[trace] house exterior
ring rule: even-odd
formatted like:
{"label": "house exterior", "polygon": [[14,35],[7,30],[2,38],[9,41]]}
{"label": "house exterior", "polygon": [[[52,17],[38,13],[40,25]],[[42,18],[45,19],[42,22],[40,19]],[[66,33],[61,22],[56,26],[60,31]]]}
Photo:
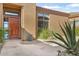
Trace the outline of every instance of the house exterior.
{"label": "house exterior", "polygon": [[[29,3],[29,4],[19,4],[17,3],[17,4],[10,4],[8,3],[6,4],[6,3],[2,3],[0,4],[0,26],[3,27],[5,25],[3,23],[5,18],[5,21],[7,21],[6,19],[8,19],[8,23],[9,23],[9,30],[8,31],[9,31],[9,38],[22,38],[25,34],[23,36],[21,35],[22,34],[22,31],[21,30],[23,29],[32,35],[34,38],[36,38],[36,4]],[[7,14],[11,14],[11,13],[19,14],[16,16],[15,15],[7,15]],[[16,20],[13,19],[16,19]],[[6,15],[7,15],[7,16]],[[26,16],[27,16],[27,17]],[[12,20],[13,20],[13,21]],[[17,20],[17,21],[16,21]],[[20,37],[19,37],[20,36]]]}
{"label": "house exterior", "polygon": [[25,36],[26,38],[27,33],[29,33],[33,38],[34,39],[38,38],[37,37],[38,32],[38,28],[46,27],[47,28],[51,31],[52,31],[52,30],[57,32],[62,33],[60,29],[59,24],[61,24],[62,26],[63,23],[68,21],[72,18],[70,14],[68,13],[61,12],[59,11],[51,10],[44,8],[42,8],[35,5],[37,4],[33,3],[0,3],[0,27],[6,27],[4,26],[6,22],[7,24],[8,22],[7,28],[8,26],[8,35],[10,39],[18,38],[23,39]]}
{"label": "house exterior", "polygon": [[[50,10],[45,8],[38,7],[36,8],[37,14],[41,13],[41,14],[47,14],[48,15],[48,28],[50,31],[54,31],[59,33],[61,33],[60,27],[59,26],[60,23],[62,25],[65,22],[68,21],[68,16],[70,15],[68,13],[60,12],[60,11]],[[37,18],[38,19],[38,22],[37,23],[39,24],[39,18]],[[38,17],[39,17],[39,16]]]}

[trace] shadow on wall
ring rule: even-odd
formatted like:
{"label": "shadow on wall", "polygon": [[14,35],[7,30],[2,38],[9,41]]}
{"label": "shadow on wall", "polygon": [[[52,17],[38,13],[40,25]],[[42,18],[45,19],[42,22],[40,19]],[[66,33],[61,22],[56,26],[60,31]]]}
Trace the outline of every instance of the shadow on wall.
{"label": "shadow on wall", "polygon": [[21,32],[22,40],[23,41],[32,41],[33,40],[33,36],[29,33],[23,28],[21,30],[22,34]]}

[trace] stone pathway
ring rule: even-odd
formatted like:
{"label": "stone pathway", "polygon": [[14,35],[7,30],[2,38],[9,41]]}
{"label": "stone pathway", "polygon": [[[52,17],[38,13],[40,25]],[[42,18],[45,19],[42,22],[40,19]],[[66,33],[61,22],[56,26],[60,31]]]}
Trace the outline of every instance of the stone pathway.
{"label": "stone pathway", "polygon": [[20,40],[10,40],[6,41],[6,42],[3,47],[1,51],[1,54],[0,55],[3,56],[56,56],[57,54],[57,50],[63,50],[61,47],[57,46],[52,46],[44,43],[36,40],[28,42],[30,41],[28,41],[24,44],[22,44]]}

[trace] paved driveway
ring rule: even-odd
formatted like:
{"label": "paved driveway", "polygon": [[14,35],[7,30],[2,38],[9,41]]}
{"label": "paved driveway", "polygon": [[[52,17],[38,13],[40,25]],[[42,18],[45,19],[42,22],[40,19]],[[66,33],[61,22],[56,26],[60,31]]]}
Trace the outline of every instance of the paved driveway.
{"label": "paved driveway", "polygon": [[62,48],[58,46],[51,46],[42,42],[36,40],[34,41],[28,42],[28,41],[24,44],[22,44],[20,40],[10,40],[6,41],[6,42],[3,47],[0,55],[3,56],[52,56],[57,55],[57,50],[61,50]]}

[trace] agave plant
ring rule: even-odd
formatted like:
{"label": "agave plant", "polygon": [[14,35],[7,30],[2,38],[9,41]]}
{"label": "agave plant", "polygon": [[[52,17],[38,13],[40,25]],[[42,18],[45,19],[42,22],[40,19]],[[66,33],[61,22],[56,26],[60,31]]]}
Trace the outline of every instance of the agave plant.
{"label": "agave plant", "polygon": [[[72,27],[71,24],[69,22],[66,22],[63,24],[63,26],[60,25],[60,27],[64,35],[64,37],[60,34],[59,33],[53,32],[54,37],[57,38],[58,40],[61,41],[62,43],[59,42],[57,41],[53,41],[53,43],[58,44],[60,46],[66,49],[66,51],[68,54],[72,54],[72,55],[79,55],[79,40],[76,40],[76,33],[75,33],[75,20],[73,22]],[[64,38],[65,37],[65,38]],[[62,44],[63,43],[63,44]]]}

